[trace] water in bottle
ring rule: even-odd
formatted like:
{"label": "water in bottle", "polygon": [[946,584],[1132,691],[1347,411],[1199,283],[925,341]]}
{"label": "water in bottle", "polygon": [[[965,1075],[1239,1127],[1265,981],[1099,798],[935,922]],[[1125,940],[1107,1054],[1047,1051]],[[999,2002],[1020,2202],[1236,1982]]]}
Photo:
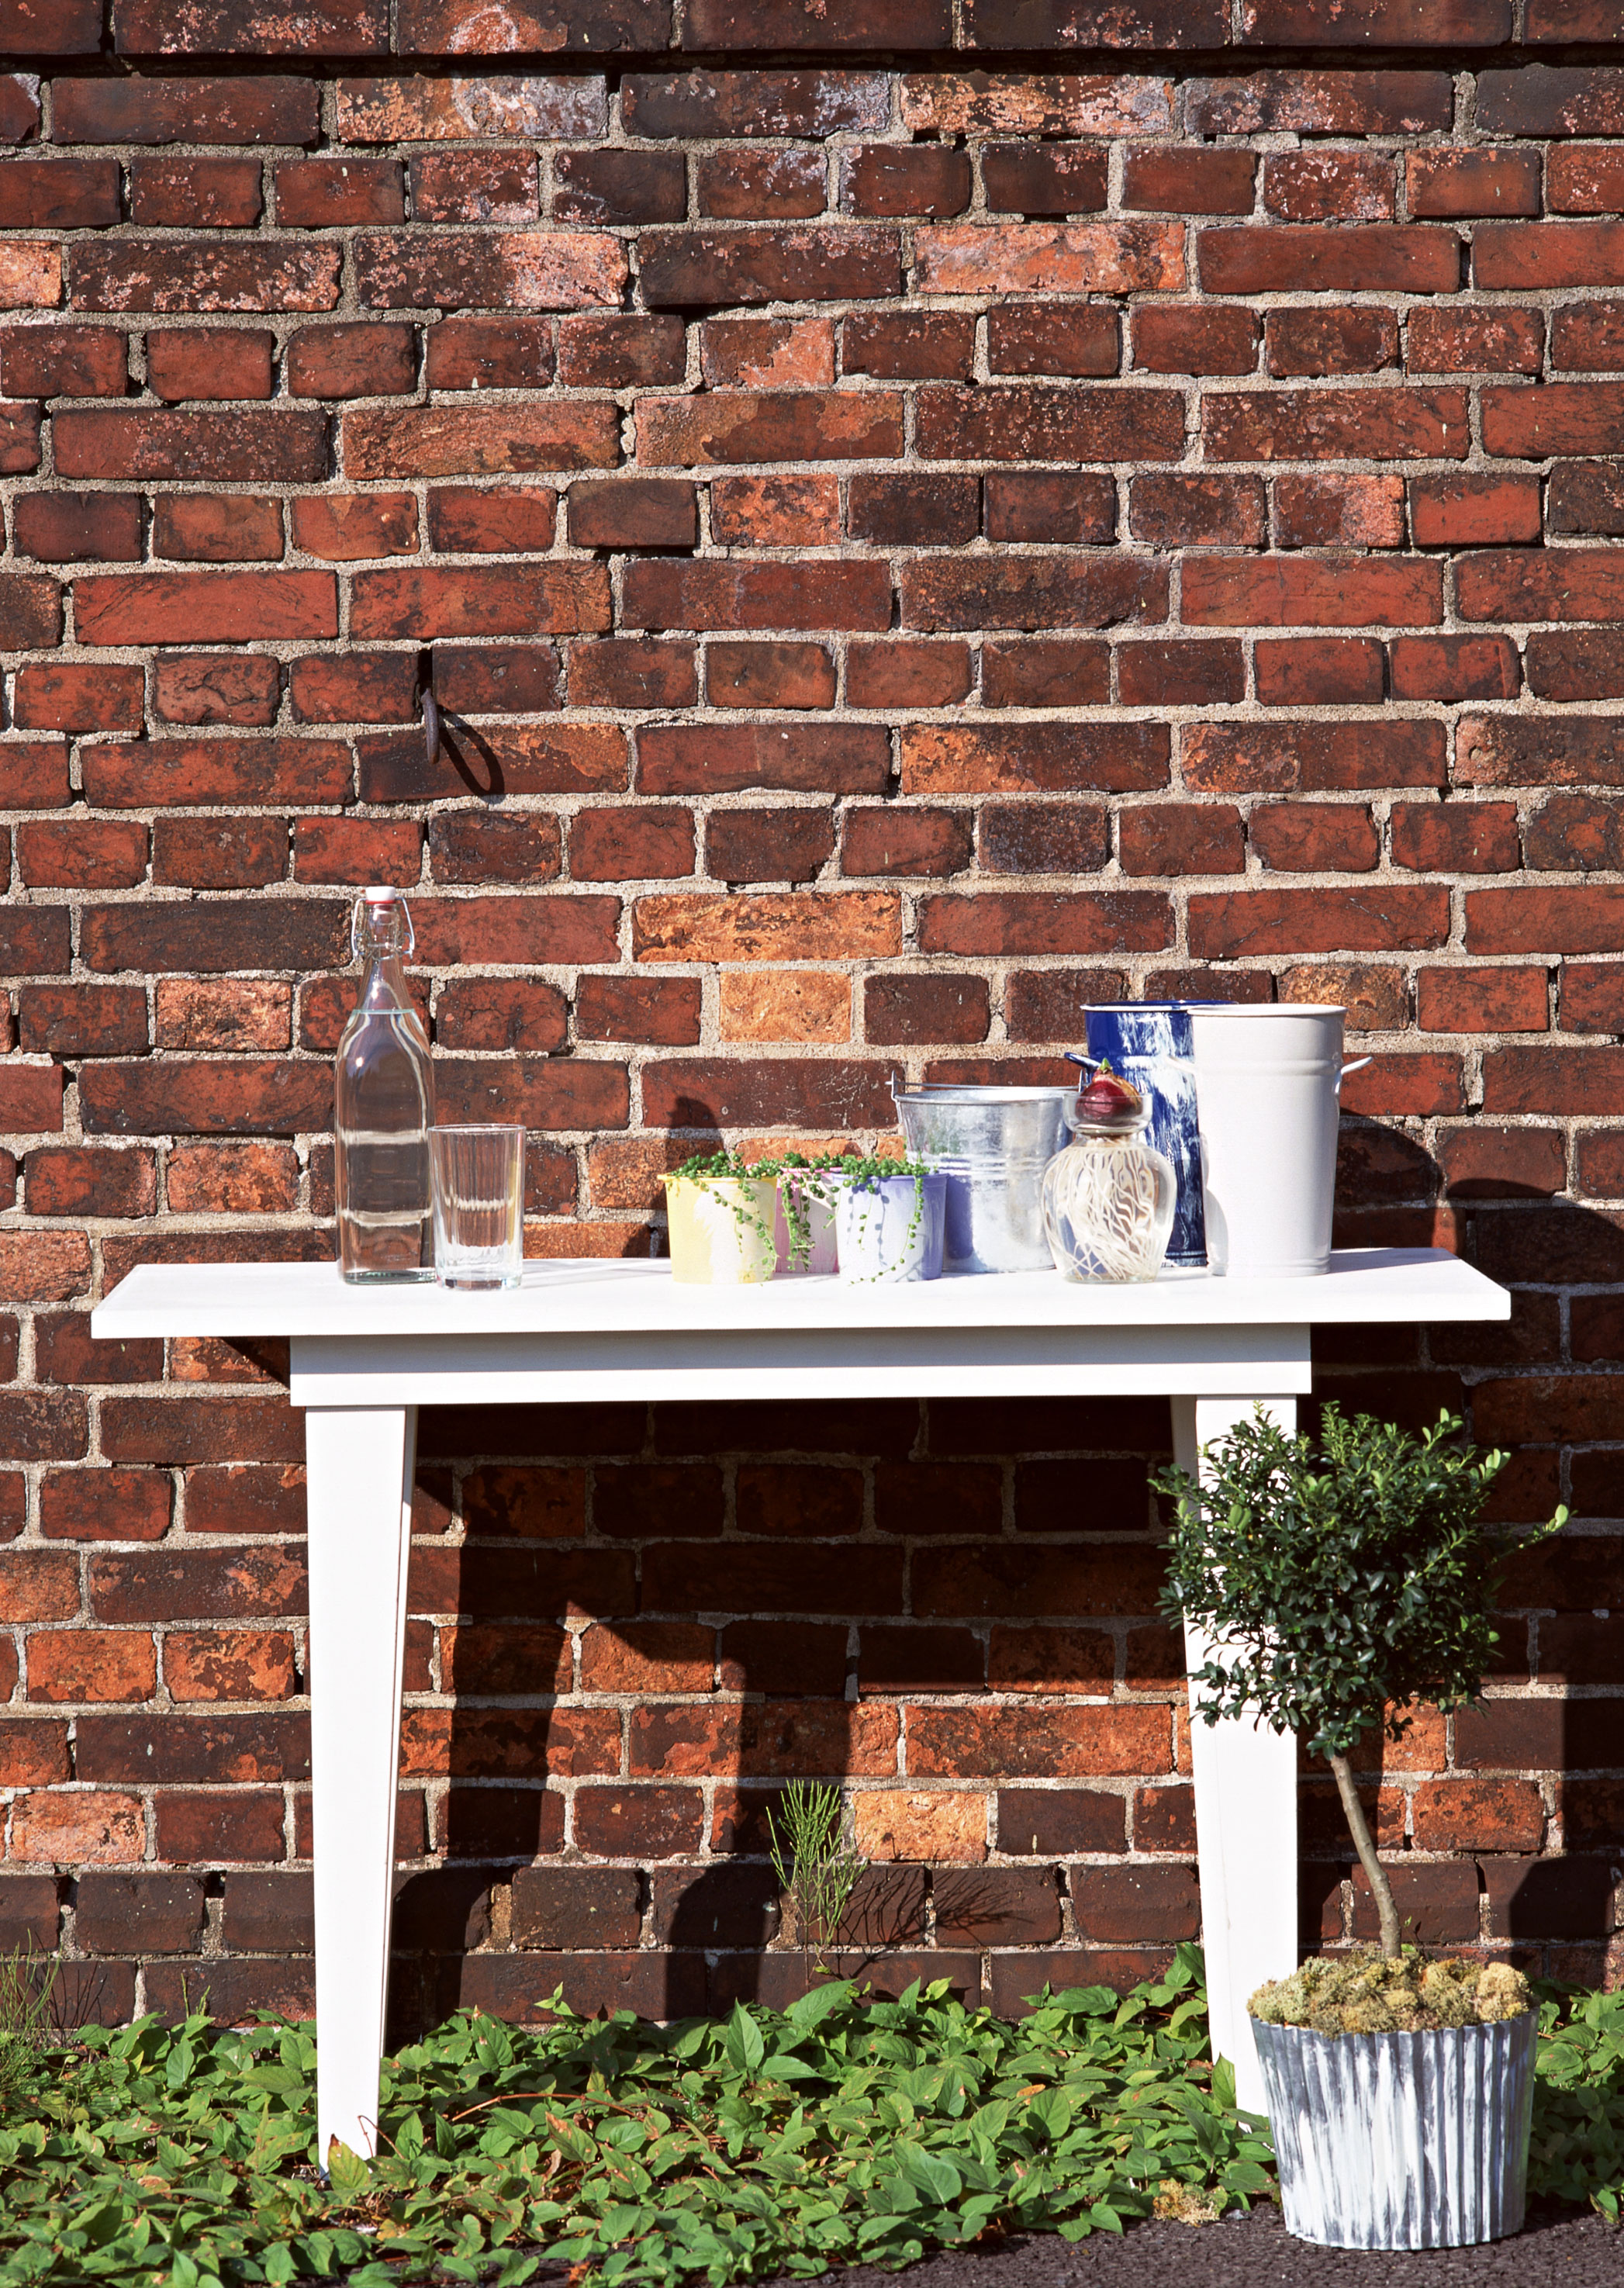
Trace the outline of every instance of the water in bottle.
{"label": "water in bottle", "polygon": [[336,1172],[339,1262],[344,1280],[353,1283],[424,1281],[433,1278],[430,1170],[427,1135],[435,1117],[430,1045],[409,995],[401,965],[415,949],[411,921],[404,898],[394,888],[372,887],[356,902],[352,921],[352,950],[367,965],[360,994],[341,1037],[337,1057]]}

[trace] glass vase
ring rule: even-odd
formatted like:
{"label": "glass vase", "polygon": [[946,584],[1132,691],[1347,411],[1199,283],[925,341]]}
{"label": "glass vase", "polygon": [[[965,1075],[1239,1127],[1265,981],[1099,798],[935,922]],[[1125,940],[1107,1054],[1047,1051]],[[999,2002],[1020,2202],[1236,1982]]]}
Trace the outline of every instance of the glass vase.
{"label": "glass vase", "polygon": [[1176,1200],[1176,1177],[1171,1163],[1145,1140],[1146,1120],[1129,1129],[1094,1129],[1079,1123],[1072,1143],[1050,1161],[1042,1183],[1045,1230],[1055,1265],[1063,1276],[1073,1281],[1121,1283],[1153,1280],[1166,1258]]}

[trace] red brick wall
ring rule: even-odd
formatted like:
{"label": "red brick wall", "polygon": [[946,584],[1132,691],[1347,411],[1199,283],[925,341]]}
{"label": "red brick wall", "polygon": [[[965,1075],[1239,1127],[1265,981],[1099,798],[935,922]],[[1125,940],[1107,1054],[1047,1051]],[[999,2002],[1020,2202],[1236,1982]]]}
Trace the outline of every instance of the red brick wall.
{"label": "red brick wall", "polygon": [[[1573,1532],[1517,1576],[1495,1699],[1388,1758],[1381,1813],[1423,1935],[1525,1944],[1570,1969],[1600,1963],[1624,1824],[1620,1494],[1624,873],[1624,84],[1600,0],[1362,0],[1335,15],[1297,0],[396,0],[321,1],[0,0],[0,439],[6,826],[4,1330],[0,1922],[103,1962],[103,2007],[169,2006],[206,1974],[219,2007],[309,1997],[301,1442],[272,1355],[210,1343],[91,1345],[85,1311],[137,1261],[329,1252],[329,1056],[345,1005],[347,893],[369,878],[410,886],[445,1108],[527,1124],[532,1251],[622,1254],[659,1244],[657,1173],[709,1132],[794,1140],[884,1126],[889,1075],[1051,1074],[1088,996],[1168,992],[1344,998],[1372,1065],[1349,1089],[1343,1235],[1454,1243],[1517,1291],[1512,1327],[1327,1345],[1321,1385],[1419,1417],[1468,1396],[1479,1434],[1513,1443],[1505,1515],[1573,1502]],[[517,2010],[551,1990],[684,2009],[798,1974],[772,1933],[760,1808],[785,1773],[847,1777],[875,1876],[854,1932],[1008,2004],[1044,1977],[1125,1976],[1195,1927],[1189,1785],[1144,1474],[1167,1437],[1160,1407],[873,1407],[427,1416],[403,1768],[402,2001],[417,2016],[463,1995]],[[1323,1789],[1308,1823],[1305,1925],[1351,1928],[1346,1843]],[[417,692],[428,674],[454,721],[442,763],[425,767]]]}

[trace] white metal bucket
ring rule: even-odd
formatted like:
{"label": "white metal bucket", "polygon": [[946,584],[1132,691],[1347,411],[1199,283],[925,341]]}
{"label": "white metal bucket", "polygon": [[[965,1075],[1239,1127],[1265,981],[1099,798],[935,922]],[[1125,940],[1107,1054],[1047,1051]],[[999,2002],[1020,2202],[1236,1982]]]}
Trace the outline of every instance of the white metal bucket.
{"label": "white metal bucket", "polygon": [[1332,1005],[1192,1005],[1190,1015],[1200,1139],[1208,1260],[1214,1273],[1311,1277],[1328,1269],[1332,1233],[1344,1009]]}
{"label": "white metal bucket", "polygon": [[1305,2240],[1335,2247],[1398,2250],[1462,2246],[1510,2236],[1523,2225],[1538,2017],[1533,2011],[1508,2022],[1417,2032],[1327,2036],[1252,2021],[1279,2171],[1283,2219],[1288,2231]]}

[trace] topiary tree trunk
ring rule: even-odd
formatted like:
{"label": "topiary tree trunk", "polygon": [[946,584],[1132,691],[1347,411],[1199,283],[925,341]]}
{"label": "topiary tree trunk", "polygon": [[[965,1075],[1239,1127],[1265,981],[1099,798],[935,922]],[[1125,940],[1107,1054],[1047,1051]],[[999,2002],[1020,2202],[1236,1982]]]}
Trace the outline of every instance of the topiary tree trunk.
{"label": "topiary tree trunk", "polygon": [[1379,1919],[1379,1942],[1382,1954],[1391,1959],[1400,1957],[1401,1948],[1398,1919],[1389,1879],[1380,1861],[1366,1815],[1358,1794],[1350,1761],[1346,1754],[1332,1753],[1327,1760],[1335,1777],[1343,1810],[1357,1851],[1373,1892]]}

